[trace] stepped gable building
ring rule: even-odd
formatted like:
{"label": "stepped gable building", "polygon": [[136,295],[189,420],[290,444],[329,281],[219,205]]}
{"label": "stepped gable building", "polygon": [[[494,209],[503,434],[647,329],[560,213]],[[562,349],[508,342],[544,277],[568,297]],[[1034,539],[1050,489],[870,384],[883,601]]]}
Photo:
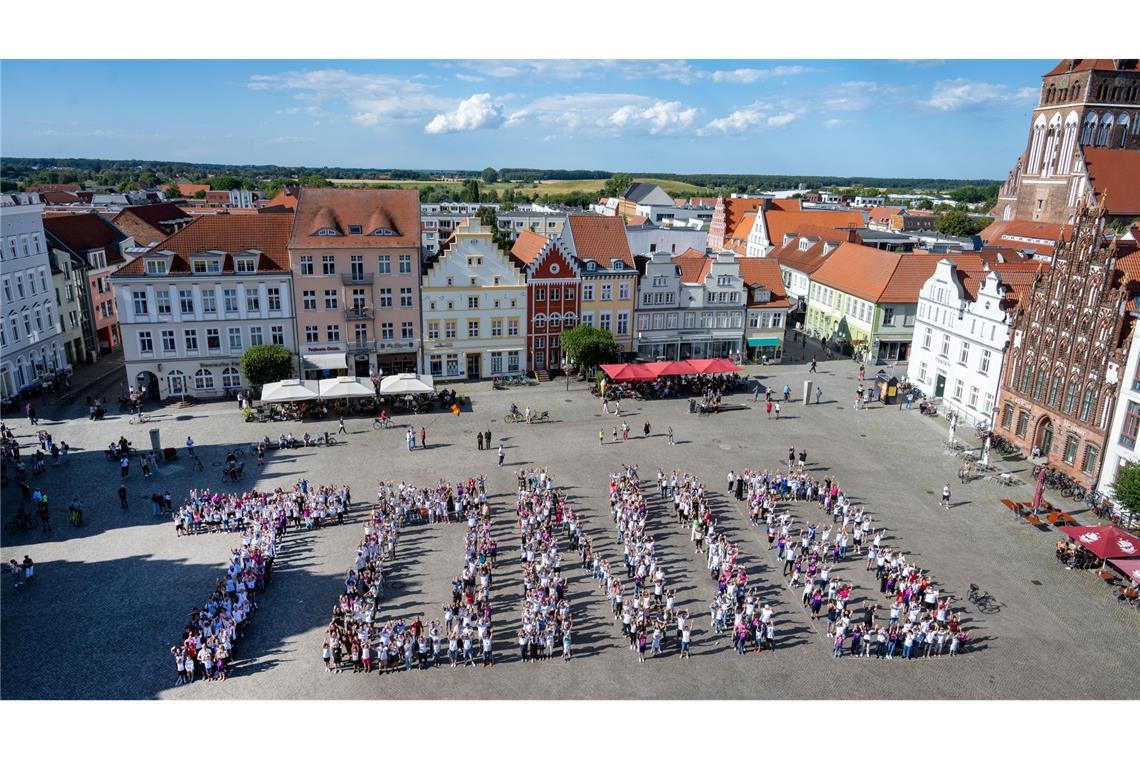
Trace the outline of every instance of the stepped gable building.
{"label": "stepped gable building", "polygon": [[1000,392],[998,430],[1028,455],[1038,448],[1048,464],[1088,488],[1097,480],[1115,403],[1119,393],[1123,362],[1131,337],[1131,324],[1126,315],[1127,288],[1140,284],[1132,274],[1134,253],[1121,268],[1117,256],[1124,251],[1115,238],[1110,243],[1104,235],[1106,208],[1081,206],[1076,213],[1071,238],[1056,244],[1051,268],[1042,272],[1024,292],[1012,322]]}
{"label": "stepped gable building", "polygon": [[994,211],[997,222],[1014,220],[1046,222],[1057,225],[1069,222],[1082,201],[1105,207],[1108,218],[1130,218],[1140,213],[1140,184],[1135,180],[1140,169],[1140,62],[1135,59],[1064,59],[1043,76],[1039,101],[1024,151],[1001,188]]}
{"label": "stepped gable building", "polygon": [[525,332],[527,343],[526,369],[540,378],[548,378],[550,373],[559,371],[562,365],[561,331],[575,327],[578,319],[578,294],[581,283],[581,275],[577,259],[565,251],[559,238],[550,238],[524,229],[511,249],[511,257],[525,274],[527,286],[527,316]]}

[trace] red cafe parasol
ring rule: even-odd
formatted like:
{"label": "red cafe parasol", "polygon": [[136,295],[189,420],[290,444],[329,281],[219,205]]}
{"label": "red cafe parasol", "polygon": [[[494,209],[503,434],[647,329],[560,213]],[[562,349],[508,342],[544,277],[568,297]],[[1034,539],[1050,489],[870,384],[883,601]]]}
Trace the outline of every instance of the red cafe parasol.
{"label": "red cafe parasol", "polygon": [[1106,559],[1128,557],[1140,558],[1140,539],[1114,526],[1108,525],[1078,526],[1060,527],[1059,530],[1073,538],[1085,548],[1099,558]]}
{"label": "red cafe parasol", "polygon": [[1133,582],[1140,583],[1140,559],[1114,559],[1109,561]]}

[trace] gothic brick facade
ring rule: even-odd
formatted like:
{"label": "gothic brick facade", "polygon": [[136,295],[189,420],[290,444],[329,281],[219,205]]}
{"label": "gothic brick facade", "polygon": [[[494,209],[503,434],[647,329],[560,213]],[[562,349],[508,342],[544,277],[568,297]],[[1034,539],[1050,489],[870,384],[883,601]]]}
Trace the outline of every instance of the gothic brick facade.
{"label": "gothic brick facade", "polygon": [[[1067,224],[1082,201],[1097,202],[1087,170],[1084,149],[1094,147],[1140,151],[1140,67],[1137,60],[1083,59],[1065,59],[1043,76],[1038,108],[1034,109],[1030,131],[1025,148],[999,192],[995,215],[998,221],[1018,220]],[[1122,216],[1132,209],[1122,210]],[[1110,204],[1110,217],[1114,210]]]}
{"label": "gothic brick facade", "polygon": [[1124,307],[1128,295],[1117,267],[1117,244],[1104,238],[1105,208],[1077,208],[1071,240],[1057,243],[1051,268],[1039,275],[1020,301],[1012,323],[998,404],[999,416],[995,428],[1028,455],[1038,447],[1050,465],[1088,488],[1097,481],[1131,330]]}

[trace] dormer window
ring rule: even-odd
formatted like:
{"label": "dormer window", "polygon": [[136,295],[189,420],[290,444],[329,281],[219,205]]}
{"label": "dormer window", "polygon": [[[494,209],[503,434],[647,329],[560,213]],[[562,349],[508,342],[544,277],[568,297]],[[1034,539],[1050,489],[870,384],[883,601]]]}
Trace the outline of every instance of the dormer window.
{"label": "dormer window", "polygon": [[220,260],[214,259],[209,260],[203,259],[197,259],[192,262],[192,270],[194,274],[217,273],[221,272],[221,264]]}
{"label": "dormer window", "polygon": [[596,270],[596,265],[594,261],[590,261],[588,262],[587,263],[587,270],[592,272]]}
{"label": "dormer window", "polygon": [[239,273],[252,273],[257,271],[256,263],[256,259],[252,258],[239,258],[234,261],[235,271]]}
{"label": "dormer window", "polygon": [[349,234],[362,234],[362,227],[359,225],[349,225],[348,230]]}
{"label": "dormer window", "polygon": [[799,242],[799,251],[805,251],[809,248],[810,244],[807,239],[801,239]]}
{"label": "dormer window", "polygon": [[166,266],[167,262],[164,260],[147,260],[145,264],[146,268],[146,274],[151,275],[160,275],[166,273]]}
{"label": "dormer window", "polygon": [[623,262],[619,260],[615,260],[613,263],[613,269],[616,270],[622,270],[623,268]]}
{"label": "dormer window", "polygon": [[391,228],[383,227],[374,229],[371,234],[374,236],[396,236],[397,232]]}
{"label": "dormer window", "polygon": [[319,236],[339,236],[340,233],[336,230],[330,227],[325,227],[317,230],[316,235]]}

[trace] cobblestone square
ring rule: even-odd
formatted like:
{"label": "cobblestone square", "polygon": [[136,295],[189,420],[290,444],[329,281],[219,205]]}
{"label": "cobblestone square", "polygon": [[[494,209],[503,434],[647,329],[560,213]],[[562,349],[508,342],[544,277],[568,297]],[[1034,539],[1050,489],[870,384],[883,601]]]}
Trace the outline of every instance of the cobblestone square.
{"label": "cobblestone square", "polygon": [[[337,422],[244,424],[233,401],[152,411],[164,446],[179,446],[181,456],[145,482],[134,463],[128,479],[129,511],[118,507],[119,470],[102,451],[122,434],[146,447],[146,430],[118,416],[90,423],[80,405],[41,408],[43,427],[75,449],[70,462],[34,479],[51,496],[53,533],[3,535],[3,561],[30,554],[38,566],[34,582],[18,588],[2,576],[2,674],[4,698],[161,699],[502,698],[989,699],[1132,698],[1140,686],[1140,615],[1115,601],[1105,583],[1089,572],[1067,570],[1053,559],[1054,531],[1040,531],[1016,520],[998,500],[1031,498],[1025,461],[995,459],[1027,484],[1008,488],[984,480],[962,485],[955,479],[960,460],[943,453],[947,422],[891,407],[851,408],[857,365],[836,359],[809,376],[806,364],[748,368],[748,374],[777,391],[788,382],[794,398],[781,419],[769,419],[748,393],[725,399],[749,407],[712,416],[689,414],[687,400],[623,401],[620,418],[606,417],[584,383],[559,381],[498,392],[485,383],[462,386],[474,405],[459,418],[445,412],[395,419],[428,428],[427,450],[406,451],[401,429],[373,431],[368,419],[348,419],[347,445],[270,453],[263,469],[249,459],[244,487],[290,486],[303,476],[314,484],[349,484],[356,507],[346,524],[286,536],[273,575],[226,681],[177,687],[169,653],[191,608],[204,602],[237,540],[231,533],[178,537],[170,521],[151,516],[151,491],[169,489],[177,504],[194,486],[218,487],[224,451],[268,435],[334,432]],[[637,464],[644,482],[660,468],[693,472],[714,492],[722,526],[746,553],[744,566],[776,613],[778,649],[739,656],[726,637],[712,634],[707,609],[716,586],[663,502],[652,500],[650,524],[680,606],[694,613],[693,657],[685,661],[671,655],[640,664],[610,617],[605,596],[562,548],[577,631],[574,660],[521,663],[512,644],[522,589],[513,520],[515,475],[520,467],[545,467],[570,497],[596,547],[612,560],[621,558],[607,510],[608,474],[623,464]],[[361,533],[361,519],[380,479],[424,485],[470,477],[486,473],[502,561],[495,580],[496,668],[441,668],[384,675],[325,672],[320,656],[323,633]],[[965,656],[896,661],[830,657],[830,640],[786,586],[779,564],[740,503],[724,493],[726,472],[780,466],[789,445],[806,449],[812,474],[832,476],[887,529],[887,545],[902,547],[954,597],[973,639]],[[409,527],[389,578],[396,583],[379,616],[439,618],[463,551],[463,526],[442,524]],[[859,558],[841,563],[838,575],[855,583],[854,607],[882,599]],[[550,424],[505,424],[502,418],[511,403],[551,412]],[[1001,609],[983,615],[965,599],[971,582],[993,596]],[[488,428],[505,449],[505,466],[497,467],[495,451],[477,451],[475,434]],[[77,496],[86,506],[86,525],[75,530],[67,524],[65,507]],[[25,418],[7,418],[30,452],[36,435]],[[193,435],[206,471],[192,469],[181,447]],[[822,404],[799,403],[804,379],[822,387]],[[20,491],[12,484],[3,491],[4,522],[16,512]],[[789,505],[798,521],[820,519],[816,505]],[[610,443],[610,429],[624,421],[634,429],[629,441]],[[952,510],[942,509],[938,497],[947,481],[953,489]],[[678,445],[667,446],[665,429],[672,426]],[[958,431],[967,444],[976,445],[969,427]],[[1073,511],[1081,522],[1094,522],[1091,513]],[[640,435],[647,419],[654,433]]]}

